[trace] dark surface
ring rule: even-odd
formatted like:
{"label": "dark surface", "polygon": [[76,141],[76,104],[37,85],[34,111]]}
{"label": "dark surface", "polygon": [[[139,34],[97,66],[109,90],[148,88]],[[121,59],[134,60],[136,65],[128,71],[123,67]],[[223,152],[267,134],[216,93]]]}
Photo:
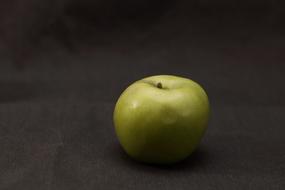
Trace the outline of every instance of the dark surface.
{"label": "dark surface", "polygon": [[[34,47],[28,55],[20,53],[21,47],[14,51],[13,44],[3,51],[0,68],[0,190],[51,190],[135,189],[139,190],[152,189],[189,189],[193,190],[208,189],[227,190],[232,189],[285,190],[285,87],[285,41],[282,12],[277,4],[274,11],[265,4],[242,6],[219,5],[201,6],[191,6],[191,10],[182,3],[156,12],[146,19],[143,15],[133,19],[120,18],[120,22],[113,18],[102,27],[102,22],[86,19],[86,15],[73,22],[73,28],[67,39],[60,38],[60,32],[52,30],[51,34],[42,37],[41,43]],[[156,166],[140,164],[129,159],[118,145],[113,128],[112,117],[115,102],[122,91],[134,81],[154,74],[173,74],[190,78],[202,84],[209,96],[212,108],[212,114],[207,133],[198,149],[189,159],[172,166]]]}

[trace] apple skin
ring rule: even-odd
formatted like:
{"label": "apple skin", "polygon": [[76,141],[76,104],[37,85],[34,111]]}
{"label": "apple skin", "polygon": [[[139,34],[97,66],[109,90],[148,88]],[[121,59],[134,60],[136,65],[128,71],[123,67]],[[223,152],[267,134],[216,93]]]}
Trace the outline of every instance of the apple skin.
{"label": "apple skin", "polygon": [[199,84],[189,79],[181,77],[169,75],[158,75],[145,78],[134,83],[123,92],[119,98],[116,104],[113,117],[116,134],[121,145],[129,156],[138,161],[155,164],[171,164],[182,160],[189,156],[197,147],[207,128],[210,108],[207,94]]}

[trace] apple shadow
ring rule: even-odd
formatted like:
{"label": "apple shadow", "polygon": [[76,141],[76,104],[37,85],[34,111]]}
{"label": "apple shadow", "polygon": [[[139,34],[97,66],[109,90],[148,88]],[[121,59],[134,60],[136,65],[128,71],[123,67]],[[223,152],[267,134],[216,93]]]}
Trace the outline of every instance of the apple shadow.
{"label": "apple shadow", "polygon": [[205,146],[199,146],[190,156],[183,160],[179,162],[172,164],[164,165],[143,163],[135,160],[129,157],[119,145],[117,145],[114,150],[114,153],[117,154],[117,161],[120,161],[119,162],[127,167],[138,170],[155,170],[160,171],[158,170],[165,171],[181,171],[188,172],[186,171],[192,172],[200,170],[206,167],[209,163],[209,159],[210,155]]}

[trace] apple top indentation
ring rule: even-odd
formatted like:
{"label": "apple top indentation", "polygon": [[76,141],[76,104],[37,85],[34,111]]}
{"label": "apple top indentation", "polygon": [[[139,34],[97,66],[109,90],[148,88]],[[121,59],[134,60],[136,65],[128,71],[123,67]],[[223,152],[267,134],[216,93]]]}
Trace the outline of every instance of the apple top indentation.
{"label": "apple top indentation", "polygon": [[162,89],[163,87],[162,88],[162,83],[160,82],[158,82],[156,86],[158,87],[156,88]]}

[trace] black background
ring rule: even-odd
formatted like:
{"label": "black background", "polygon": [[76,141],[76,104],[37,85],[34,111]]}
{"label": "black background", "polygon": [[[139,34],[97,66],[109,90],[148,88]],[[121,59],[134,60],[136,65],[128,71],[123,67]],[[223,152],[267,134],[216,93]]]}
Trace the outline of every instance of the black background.
{"label": "black background", "polygon": [[[285,141],[284,137],[285,107],[285,54],[284,3],[280,1],[228,1],[224,0],[166,1],[159,0],[133,1],[71,1],[1,0],[0,5],[0,40],[1,44],[0,89],[0,190],[7,190],[42,190],[141,189],[263,189],[285,189]],[[200,83],[208,93],[213,108],[208,131],[197,151],[185,161],[171,166],[153,166],[134,162],[126,156],[119,146],[113,129],[112,116],[115,102],[122,91],[134,81],[154,74],[172,74],[190,78]]]}

